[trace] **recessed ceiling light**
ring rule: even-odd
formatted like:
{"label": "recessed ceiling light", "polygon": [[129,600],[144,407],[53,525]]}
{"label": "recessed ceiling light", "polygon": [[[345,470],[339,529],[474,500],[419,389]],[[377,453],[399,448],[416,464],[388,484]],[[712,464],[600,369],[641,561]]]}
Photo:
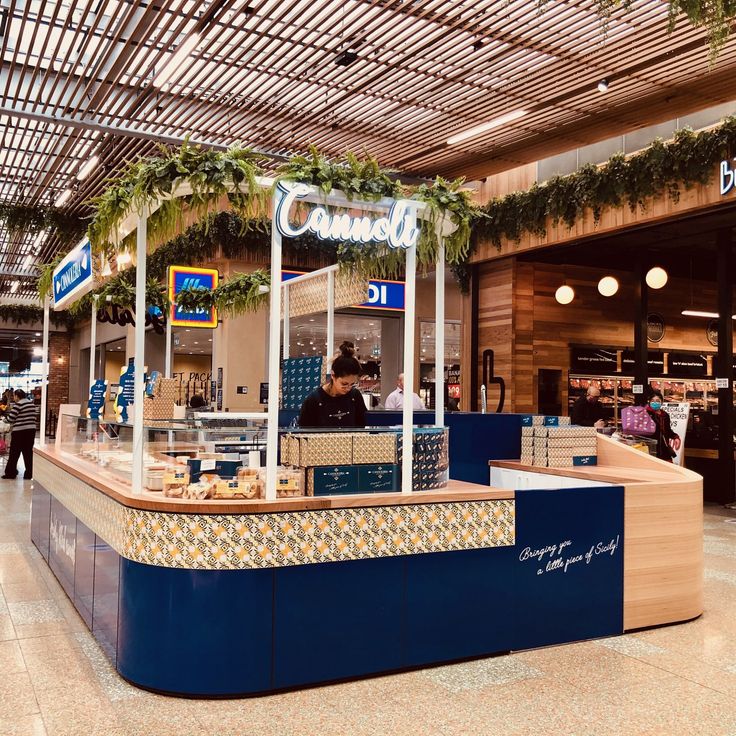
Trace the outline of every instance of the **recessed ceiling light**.
{"label": "recessed ceiling light", "polygon": [[69,189],[66,189],[58,196],[54,204],[54,207],[59,208],[63,206],[70,198],[73,192]]}
{"label": "recessed ceiling light", "polygon": [[608,91],[609,87],[609,83],[607,79],[602,79],[602,80],[598,82],[597,87],[598,91],[602,93],[604,93]]}

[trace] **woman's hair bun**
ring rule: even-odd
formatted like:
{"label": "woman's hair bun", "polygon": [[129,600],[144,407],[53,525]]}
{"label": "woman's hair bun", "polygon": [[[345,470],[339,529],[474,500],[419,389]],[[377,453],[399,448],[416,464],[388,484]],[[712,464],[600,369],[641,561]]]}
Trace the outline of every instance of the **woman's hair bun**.
{"label": "woman's hair bun", "polygon": [[347,357],[355,357],[356,350],[353,342],[348,341],[344,341],[339,347],[340,355]]}

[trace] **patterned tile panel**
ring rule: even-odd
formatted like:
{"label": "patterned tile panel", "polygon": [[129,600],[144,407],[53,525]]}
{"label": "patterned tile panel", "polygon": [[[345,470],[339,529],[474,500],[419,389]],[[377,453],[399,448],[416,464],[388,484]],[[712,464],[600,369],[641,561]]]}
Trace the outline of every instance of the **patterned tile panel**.
{"label": "patterned tile panel", "polygon": [[35,474],[39,483],[120,554],[131,560],[159,566],[192,569],[240,569],[263,568],[435,552],[510,546],[515,543],[515,508],[513,500],[492,500],[382,507],[333,509],[312,511],[254,514],[190,514],[149,511],[124,507],[43,458],[38,458]]}
{"label": "patterned tile panel", "polygon": [[431,552],[487,548],[513,545],[515,536],[514,503],[511,499],[392,507],[355,508],[253,515],[181,515],[128,509],[123,556],[136,561],[162,566],[194,569],[223,569],[260,568],[383,557]]}

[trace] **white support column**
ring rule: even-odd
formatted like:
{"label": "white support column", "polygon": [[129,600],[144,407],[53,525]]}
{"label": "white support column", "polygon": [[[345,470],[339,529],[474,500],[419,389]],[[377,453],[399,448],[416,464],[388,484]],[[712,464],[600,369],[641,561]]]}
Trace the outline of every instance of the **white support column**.
{"label": "white support column", "polygon": [[[95,381],[96,335],[96,319],[98,299],[99,297],[95,294],[92,299],[91,311],[90,334],[90,347],[89,370],[88,378],[89,386],[88,397],[91,397],[91,388]],[[93,435],[93,426],[94,422],[91,418],[87,423],[87,436],[89,440]]]}
{"label": "white support column", "polygon": [[136,289],[135,312],[136,316],[135,335],[134,378],[134,389],[135,393],[133,419],[132,476],[132,492],[139,495],[143,489],[143,442],[144,438],[143,419],[145,351],[146,277],[147,235],[147,224],[148,210],[144,205],[139,213],[139,219],[137,227],[136,264]]}
{"label": "white support column", "polygon": [[46,429],[48,405],[49,352],[50,303],[49,295],[46,295],[44,299],[44,315],[42,345],[42,369],[41,392],[40,437],[40,447],[46,447]]}
{"label": "white support column", "polygon": [[91,388],[95,381],[96,349],[96,319],[98,299],[98,294],[94,294],[92,299],[90,331],[90,347],[89,370],[89,386]]}
{"label": "white support column", "polygon": [[335,307],[335,270],[330,270],[327,275],[327,328],[326,351],[326,373],[329,375],[331,369],[332,357],[335,353],[334,317]]}
{"label": "white support column", "polygon": [[[276,481],[278,446],[279,383],[280,367],[281,317],[282,239],[277,227],[272,221],[271,236],[271,277],[270,300],[268,390],[267,463],[266,500],[276,500]],[[273,211],[275,213],[279,195],[277,188],[273,196]]]}
{"label": "white support column", "polygon": [[[171,378],[172,354],[172,335],[171,316],[170,312],[167,316],[165,338],[165,354],[164,377],[167,378]],[[210,390],[209,386],[207,388],[207,394]]]}
{"label": "white support column", "polygon": [[406,250],[405,316],[404,323],[404,397],[402,419],[403,449],[402,466],[402,493],[407,494],[412,493],[413,479],[413,405],[412,396],[414,389],[415,329],[415,319],[416,307],[415,302],[416,280],[416,250],[414,246]]}
{"label": "white support column", "polygon": [[444,426],[444,378],[445,356],[445,262],[444,247],[440,237],[440,245],[438,249],[436,270],[435,307],[435,426]]}
{"label": "white support column", "polygon": [[290,356],[290,291],[288,283],[282,288],[281,292],[283,296],[283,356],[285,360]]}

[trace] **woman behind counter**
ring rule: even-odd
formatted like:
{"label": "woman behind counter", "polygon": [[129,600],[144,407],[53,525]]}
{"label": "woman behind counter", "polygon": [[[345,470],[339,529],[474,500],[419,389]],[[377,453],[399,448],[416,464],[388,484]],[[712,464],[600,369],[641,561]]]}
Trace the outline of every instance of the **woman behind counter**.
{"label": "woman behind counter", "polygon": [[361,372],[361,366],[356,358],[354,345],[350,342],[343,342],[340,346],[338,355],[334,358],[331,369],[330,380],[318,388],[306,398],[301,408],[299,422],[300,427],[319,428],[323,427],[336,428],[349,428],[364,427],[366,410],[362,395],[355,387]]}

